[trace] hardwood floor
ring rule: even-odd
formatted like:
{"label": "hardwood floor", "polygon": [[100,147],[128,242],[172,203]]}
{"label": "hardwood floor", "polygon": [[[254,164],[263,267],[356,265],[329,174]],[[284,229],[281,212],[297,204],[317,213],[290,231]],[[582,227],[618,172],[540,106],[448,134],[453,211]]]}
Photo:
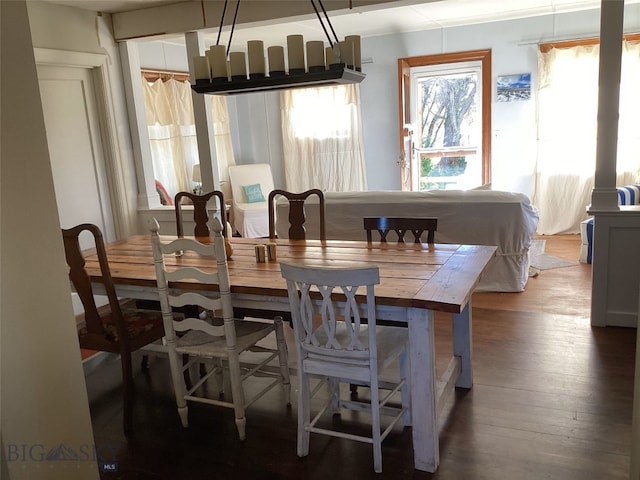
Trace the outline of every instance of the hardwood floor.
{"label": "hardwood floor", "polygon": [[586,264],[579,264],[580,242],[580,235],[557,235],[548,237],[542,236],[538,238],[545,240],[545,253],[559,257],[576,263],[576,267],[568,267],[541,271],[538,276],[530,278],[526,286],[525,292],[519,293],[476,293],[473,298],[474,307],[516,311],[547,313],[553,313],[586,317],[590,317],[591,285],[591,266]]}
{"label": "hardwood floor", "polygon": [[[370,445],[312,435],[310,455],[302,460],[296,456],[296,404],[287,409],[279,392],[273,391],[253,405],[247,413],[247,441],[239,443],[231,410],[204,405],[190,405],[190,428],[180,428],[165,359],[151,358],[149,371],[136,373],[135,434],[128,440],[122,434],[119,360],[108,360],[86,378],[99,461],[117,461],[118,472],[102,473],[102,479],[150,480],[169,479],[360,479],[365,478],[474,480],[519,479],[598,480],[628,479],[629,469],[635,340],[635,330],[609,327],[592,329],[589,322],[591,266],[581,265],[542,271],[537,277],[530,279],[524,293],[475,293],[473,300],[474,389],[460,390],[447,403],[440,428],[440,466],[436,474],[414,471],[410,429],[395,428],[383,445],[383,474],[373,474]],[[546,236],[546,253],[578,262],[579,236]],[[436,316],[439,368],[445,368],[442,358],[450,349],[450,319],[443,315]],[[343,424],[358,418],[343,415]]]}

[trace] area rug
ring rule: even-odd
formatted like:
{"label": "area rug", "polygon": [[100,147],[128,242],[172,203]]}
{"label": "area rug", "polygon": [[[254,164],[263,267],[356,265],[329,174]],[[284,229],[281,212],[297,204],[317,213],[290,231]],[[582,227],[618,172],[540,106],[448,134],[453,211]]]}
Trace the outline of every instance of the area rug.
{"label": "area rug", "polygon": [[577,263],[549,255],[544,253],[546,240],[534,240],[530,248],[530,266],[538,271],[543,270],[573,266],[577,265]]}

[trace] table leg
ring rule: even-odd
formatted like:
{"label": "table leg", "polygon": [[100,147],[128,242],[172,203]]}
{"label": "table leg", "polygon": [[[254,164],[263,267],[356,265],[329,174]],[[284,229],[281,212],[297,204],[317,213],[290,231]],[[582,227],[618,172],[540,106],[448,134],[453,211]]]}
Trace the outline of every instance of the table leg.
{"label": "table leg", "polygon": [[436,415],[436,378],[435,355],[434,316],[432,311],[423,309],[409,308],[407,313],[410,340],[411,396],[413,445],[414,453],[414,467],[419,470],[435,473],[439,463],[439,450],[438,423]]}
{"label": "table leg", "polygon": [[462,388],[472,388],[473,383],[472,360],[472,331],[471,300],[460,314],[453,314],[453,351],[454,355],[460,358],[461,364],[461,370],[455,385]]}

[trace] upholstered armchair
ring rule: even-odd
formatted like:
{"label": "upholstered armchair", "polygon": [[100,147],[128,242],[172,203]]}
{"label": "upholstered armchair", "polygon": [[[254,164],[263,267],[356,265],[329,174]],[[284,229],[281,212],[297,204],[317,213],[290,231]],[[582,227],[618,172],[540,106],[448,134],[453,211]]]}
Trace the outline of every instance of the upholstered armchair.
{"label": "upholstered armchair", "polygon": [[234,228],[242,237],[257,238],[269,236],[268,204],[267,199],[274,186],[270,164],[248,164],[246,165],[235,165],[229,167],[229,176],[232,194],[232,203],[234,223]]}

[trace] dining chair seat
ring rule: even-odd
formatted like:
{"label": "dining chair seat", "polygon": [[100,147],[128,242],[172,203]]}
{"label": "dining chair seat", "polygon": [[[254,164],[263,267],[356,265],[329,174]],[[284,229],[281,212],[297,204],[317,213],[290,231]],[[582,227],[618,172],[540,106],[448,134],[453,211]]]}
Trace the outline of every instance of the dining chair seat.
{"label": "dining chair seat", "polygon": [[[162,319],[157,311],[138,308],[135,300],[126,298],[119,301],[123,319],[124,331],[128,339],[135,342],[140,338],[144,346],[146,341],[145,337],[149,336],[157,338],[156,336],[158,331],[163,331]],[[112,314],[110,307],[107,305],[99,309],[104,333],[97,334],[108,342],[115,344],[119,343],[119,330],[116,319]],[[89,333],[86,326],[82,326],[79,330],[79,336],[82,341],[90,336],[95,334]]]}
{"label": "dining chair seat", "polygon": [[[200,356],[206,358],[218,358],[229,355],[227,351],[228,347],[225,336],[214,336],[198,330],[189,330],[186,334],[178,338],[176,342],[176,349],[178,353]],[[239,354],[251,348],[258,342],[273,332],[273,326],[272,322],[266,323],[236,319],[234,322],[234,328],[236,335],[236,343],[235,347]]]}

